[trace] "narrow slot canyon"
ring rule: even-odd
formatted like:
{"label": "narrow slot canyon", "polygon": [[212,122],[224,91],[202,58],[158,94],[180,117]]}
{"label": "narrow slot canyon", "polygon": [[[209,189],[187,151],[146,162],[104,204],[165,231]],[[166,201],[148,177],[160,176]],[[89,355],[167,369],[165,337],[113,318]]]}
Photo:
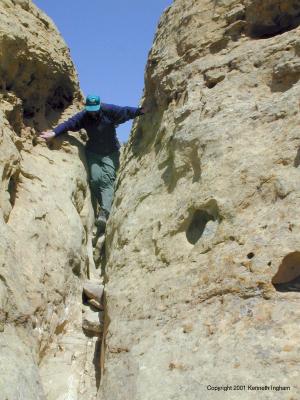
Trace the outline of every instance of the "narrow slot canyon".
{"label": "narrow slot canyon", "polygon": [[[145,65],[144,91],[138,107],[127,107],[134,121],[128,140],[120,147],[120,166],[114,165],[114,190],[111,211],[107,210],[105,229],[101,224],[101,205],[91,183],[93,179],[86,150],[89,137],[86,129],[71,129],[47,142],[40,132],[49,132],[88,106],[68,47],[52,20],[30,0],[1,0],[0,15],[0,341],[0,400],[191,400],[227,397],[231,400],[252,399],[255,394],[269,400],[275,397],[290,400],[300,398],[299,372],[297,368],[300,288],[300,236],[299,197],[300,0],[254,0],[173,0],[161,15]],[[114,80],[103,73],[101,79]],[[239,389],[226,389],[238,384]]]}

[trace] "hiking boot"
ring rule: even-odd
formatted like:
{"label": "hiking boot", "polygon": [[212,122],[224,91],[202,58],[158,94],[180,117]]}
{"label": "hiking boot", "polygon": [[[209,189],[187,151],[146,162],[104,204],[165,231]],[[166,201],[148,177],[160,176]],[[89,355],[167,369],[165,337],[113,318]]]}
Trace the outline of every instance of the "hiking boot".
{"label": "hiking boot", "polygon": [[107,211],[101,208],[97,220],[96,218],[95,224],[101,231],[105,231],[105,229],[107,221],[109,214]]}

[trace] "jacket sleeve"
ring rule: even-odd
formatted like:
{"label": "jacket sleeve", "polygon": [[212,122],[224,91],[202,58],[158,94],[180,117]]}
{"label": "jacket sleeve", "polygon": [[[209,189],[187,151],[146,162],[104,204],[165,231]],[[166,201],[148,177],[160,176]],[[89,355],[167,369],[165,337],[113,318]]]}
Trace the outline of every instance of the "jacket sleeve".
{"label": "jacket sleeve", "polygon": [[136,108],[137,107],[127,107],[129,106],[122,107],[114,105],[112,105],[106,104],[104,109],[117,125],[125,122],[138,116],[144,114],[144,113],[140,107]]}
{"label": "jacket sleeve", "polygon": [[52,130],[55,132],[55,136],[57,136],[67,132],[68,131],[75,131],[73,132],[80,130],[82,127],[83,118],[84,114],[84,111],[81,111],[70,118],[66,121],[60,124]]}

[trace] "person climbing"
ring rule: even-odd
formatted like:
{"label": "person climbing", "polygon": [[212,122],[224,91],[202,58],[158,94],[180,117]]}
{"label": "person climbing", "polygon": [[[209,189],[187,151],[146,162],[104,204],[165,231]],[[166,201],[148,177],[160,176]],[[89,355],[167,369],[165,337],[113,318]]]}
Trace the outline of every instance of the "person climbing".
{"label": "person climbing", "polygon": [[90,183],[91,189],[95,196],[100,206],[100,210],[95,223],[101,231],[105,230],[107,220],[109,216],[113,199],[116,174],[119,167],[120,145],[116,133],[116,126],[138,116],[145,114],[144,107],[122,107],[111,104],[102,103],[99,96],[95,95],[87,95],[84,109],[56,127],[53,130],[41,132],[40,136],[48,141],[68,131],[77,131],[83,128],[87,131],[88,139],[85,148],[86,155],[89,172]]}

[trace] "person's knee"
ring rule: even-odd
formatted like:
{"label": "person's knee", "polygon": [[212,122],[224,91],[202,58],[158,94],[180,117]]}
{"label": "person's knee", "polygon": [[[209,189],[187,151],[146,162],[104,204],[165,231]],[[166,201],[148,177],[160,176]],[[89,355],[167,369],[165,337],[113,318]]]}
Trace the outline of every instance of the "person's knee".
{"label": "person's knee", "polygon": [[98,179],[90,179],[90,186],[93,192],[97,192],[96,193],[100,191],[100,183]]}
{"label": "person's knee", "polygon": [[99,183],[101,187],[106,189],[108,188],[112,188],[114,187],[115,179],[115,175],[109,174],[103,174],[102,178]]}
{"label": "person's knee", "polygon": [[96,170],[98,171],[92,171],[90,178],[90,181],[94,183],[92,184],[96,184],[99,185],[104,178],[104,172],[99,169]]}

